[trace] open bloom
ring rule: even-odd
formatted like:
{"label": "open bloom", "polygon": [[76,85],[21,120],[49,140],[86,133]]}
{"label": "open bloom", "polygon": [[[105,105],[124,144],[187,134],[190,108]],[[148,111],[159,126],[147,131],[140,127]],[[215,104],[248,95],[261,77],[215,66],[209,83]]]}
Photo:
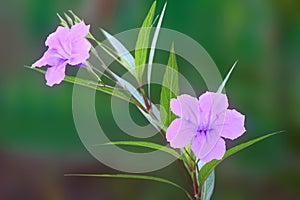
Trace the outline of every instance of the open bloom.
{"label": "open bloom", "polygon": [[180,117],[173,121],[168,128],[166,134],[167,140],[173,148],[182,148],[191,143],[191,148],[197,158],[204,162],[208,162],[214,159],[221,160],[226,151],[226,147],[224,138],[233,140],[242,135],[245,131],[244,123],[245,119],[245,116],[235,110],[228,109],[228,100],[226,95],[224,94],[210,92],[206,92],[199,97],[198,99],[188,95],[181,95],[176,98],[178,99],[171,99],[170,106],[173,113]]}
{"label": "open bloom", "polygon": [[64,27],[59,26],[55,32],[49,35],[45,43],[46,46],[48,46],[48,50],[44,54],[41,59],[40,59],[31,66],[34,67],[40,67],[48,65],[47,71],[45,76],[48,86],[53,86],[54,84],[58,84],[63,80],[65,76],[65,72],[67,64],[75,66],[78,66],[84,63],[89,57],[89,52],[91,48],[91,44],[89,42],[85,37],[89,32],[89,25],[86,25],[82,22],[76,24],[70,28]]}

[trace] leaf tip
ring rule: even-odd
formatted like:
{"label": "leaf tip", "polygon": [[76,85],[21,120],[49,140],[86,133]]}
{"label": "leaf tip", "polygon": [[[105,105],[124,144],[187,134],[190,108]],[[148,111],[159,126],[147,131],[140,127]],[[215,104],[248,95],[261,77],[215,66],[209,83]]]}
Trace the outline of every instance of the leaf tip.
{"label": "leaf tip", "polygon": [[171,53],[175,53],[175,47],[174,40],[171,45]]}
{"label": "leaf tip", "polygon": [[225,78],[221,84],[217,91],[217,93],[222,93],[223,89],[224,89],[227,82],[231,74],[236,66],[238,62],[238,61],[237,59],[227,74]]}

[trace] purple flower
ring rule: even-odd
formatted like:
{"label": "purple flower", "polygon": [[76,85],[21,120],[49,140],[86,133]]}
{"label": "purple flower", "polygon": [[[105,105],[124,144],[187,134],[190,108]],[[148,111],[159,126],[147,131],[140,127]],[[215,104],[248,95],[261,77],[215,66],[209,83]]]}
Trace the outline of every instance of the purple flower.
{"label": "purple flower", "polygon": [[170,106],[173,113],[180,117],[174,120],[168,128],[166,135],[167,140],[173,148],[183,148],[191,143],[191,148],[197,158],[204,162],[208,162],[214,159],[221,160],[226,151],[226,147],[224,138],[233,140],[242,135],[245,131],[244,123],[245,119],[245,116],[235,110],[228,109],[228,100],[226,95],[224,94],[210,92],[206,92],[199,97],[198,99],[188,95],[181,95],[176,98],[178,99],[171,99]]}
{"label": "purple flower", "polygon": [[59,26],[55,32],[49,35],[45,43],[46,46],[48,46],[48,50],[44,53],[43,57],[34,63],[31,67],[40,67],[48,65],[47,71],[45,77],[47,81],[46,85],[50,86],[61,83],[65,76],[66,64],[77,66],[83,64],[89,57],[89,53],[91,46],[90,42],[85,38],[89,31],[89,25],[86,25],[82,22],[76,24],[70,28],[64,27]]}

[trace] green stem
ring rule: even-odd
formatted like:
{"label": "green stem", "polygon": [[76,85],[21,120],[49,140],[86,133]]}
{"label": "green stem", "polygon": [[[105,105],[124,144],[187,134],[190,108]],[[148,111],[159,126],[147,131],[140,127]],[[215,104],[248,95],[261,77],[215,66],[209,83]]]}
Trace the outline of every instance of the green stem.
{"label": "green stem", "polygon": [[192,173],[193,178],[192,176],[193,183],[194,195],[194,196],[196,200],[199,200],[200,199],[200,195],[198,182],[196,174],[196,169],[195,167]]}
{"label": "green stem", "polygon": [[86,68],[89,73],[99,82],[102,82],[100,78],[96,72],[94,71],[89,62],[87,62],[87,68]]}
{"label": "green stem", "polygon": [[144,100],[147,110],[150,111],[151,109],[151,105],[150,101],[148,101],[145,91],[143,87],[144,86],[140,86],[140,90]]}

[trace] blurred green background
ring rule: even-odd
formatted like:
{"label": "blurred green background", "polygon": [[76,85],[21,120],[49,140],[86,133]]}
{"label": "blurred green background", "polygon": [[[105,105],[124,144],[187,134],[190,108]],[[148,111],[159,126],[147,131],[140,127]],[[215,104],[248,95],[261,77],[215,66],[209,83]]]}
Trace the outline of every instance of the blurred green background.
{"label": "blurred green background", "polygon": [[[44,76],[22,66],[31,64],[40,57],[45,49],[44,44],[47,35],[55,30],[59,22],[55,14],[72,10],[91,24],[94,35],[101,35],[97,27],[102,27],[112,33],[116,33],[140,26],[144,17],[152,2],[148,0],[27,0],[21,1],[1,0],[0,5],[0,114],[0,200],[26,199],[33,200],[50,200],[137,199],[141,200],[160,199],[186,199],[183,193],[169,186],[157,183],[143,181],[99,179],[95,178],[67,178],[62,175],[66,173],[115,173],[115,171],[106,167],[93,158],[83,146],[76,132],[72,117],[72,85],[67,83],[51,88],[45,86]],[[235,59],[240,61],[227,86],[227,93],[233,105],[247,116],[246,124],[248,132],[234,144],[277,130],[286,130],[286,133],[278,135],[242,152],[229,159],[217,168],[215,193],[212,199],[245,200],[251,199],[293,200],[300,199],[300,66],[300,1],[290,0],[229,0],[219,1],[199,0],[181,1],[169,0],[163,26],[187,34],[204,46],[216,63],[224,77]],[[167,178],[184,186],[185,181],[176,163],[164,169],[150,174]],[[98,112],[110,114],[106,104],[110,100],[106,95],[98,94],[103,102],[99,105]],[[162,9],[164,1],[158,0],[158,10]]]}

